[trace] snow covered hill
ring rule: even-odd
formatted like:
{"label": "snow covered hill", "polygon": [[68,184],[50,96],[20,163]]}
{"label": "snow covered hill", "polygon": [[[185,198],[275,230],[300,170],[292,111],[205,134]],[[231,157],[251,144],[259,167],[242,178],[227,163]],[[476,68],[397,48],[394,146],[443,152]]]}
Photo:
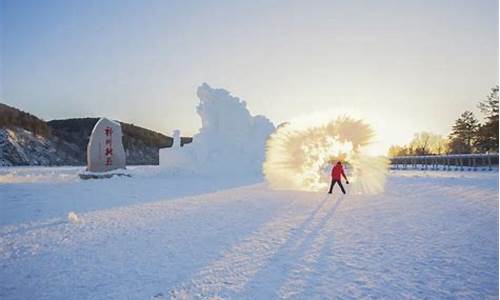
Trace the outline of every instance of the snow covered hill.
{"label": "snow covered hill", "polygon": [[[78,181],[75,168],[0,168],[0,299],[262,299],[451,298],[498,299],[498,173],[416,172],[394,172],[389,175],[385,192],[376,196],[334,195],[329,197],[322,193],[270,190],[267,185],[250,178],[237,180],[171,177],[162,175],[156,168],[139,168],[132,169],[133,177],[91,181]],[[77,217],[68,221],[68,211],[76,211]]]}
{"label": "snow covered hill", "polygon": [[33,133],[25,129],[17,127],[11,128],[0,128],[0,166],[31,165],[61,165],[65,164],[74,165],[82,164],[76,157],[79,150],[74,144],[65,142],[55,137],[44,137]]}

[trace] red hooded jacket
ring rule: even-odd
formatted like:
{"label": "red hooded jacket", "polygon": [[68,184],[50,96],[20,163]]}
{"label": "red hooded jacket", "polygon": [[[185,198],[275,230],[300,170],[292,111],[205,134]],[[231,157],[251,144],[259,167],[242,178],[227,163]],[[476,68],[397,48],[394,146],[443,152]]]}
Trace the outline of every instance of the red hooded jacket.
{"label": "red hooded jacket", "polygon": [[331,175],[333,180],[341,180],[342,175],[347,181],[347,179],[342,165],[339,161],[332,169]]}

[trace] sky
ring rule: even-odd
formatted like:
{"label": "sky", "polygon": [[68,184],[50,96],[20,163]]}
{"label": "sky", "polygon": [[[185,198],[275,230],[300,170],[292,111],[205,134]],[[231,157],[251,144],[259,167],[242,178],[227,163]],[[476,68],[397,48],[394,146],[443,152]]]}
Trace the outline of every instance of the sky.
{"label": "sky", "polygon": [[173,129],[180,129],[183,135],[194,135],[201,125],[196,109],[196,89],[205,81],[213,87],[226,89],[247,102],[250,113],[266,115],[275,125],[312,114],[347,114],[366,119],[377,131],[375,151],[384,154],[390,144],[407,144],[415,132],[426,131],[447,135],[454,121],[462,111],[471,110],[480,116],[477,105],[498,82],[498,1],[411,1],[162,1],[55,1],[0,1],[0,59],[0,101],[36,115],[45,120],[94,116],[105,116],[155,130],[170,135]]}

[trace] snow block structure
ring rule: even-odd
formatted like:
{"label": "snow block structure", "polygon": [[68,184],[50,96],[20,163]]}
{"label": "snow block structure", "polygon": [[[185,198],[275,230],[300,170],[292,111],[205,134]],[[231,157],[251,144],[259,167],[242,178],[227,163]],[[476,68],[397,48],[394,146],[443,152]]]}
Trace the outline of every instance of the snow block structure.
{"label": "snow block structure", "polygon": [[80,175],[80,177],[85,179],[90,178],[110,177],[114,175],[124,175],[119,172],[109,172],[116,170],[124,170],[126,167],[126,158],[122,140],[123,133],[122,135],[121,125],[117,122],[112,121],[106,118],[101,118],[94,127],[90,137],[87,149],[87,166],[86,173]]}
{"label": "snow block structure", "polygon": [[203,83],[197,90],[197,96],[201,100],[196,110],[201,119],[202,126],[198,133],[193,136],[193,142],[181,148],[179,143],[174,142],[173,148],[160,149],[160,167],[171,168],[188,173],[205,174],[211,175],[218,174],[261,174],[262,166],[265,156],[265,147],[267,139],[275,130],[274,125],[264,116],[252,116],[246,106],[246,102],[234,97],[227,90],[211,88],[207,83]]}
{"label": "snow block structure", "polygon": [[173,130],[173,142],[172,147],[159,149],[159,163],[161,167],[166,168],[172,171],[172,173],[182,172],[182,170],[186,169],[186,166],[191,165],[192,161],[191,156],[182,149],[181,146],[180,130]]}

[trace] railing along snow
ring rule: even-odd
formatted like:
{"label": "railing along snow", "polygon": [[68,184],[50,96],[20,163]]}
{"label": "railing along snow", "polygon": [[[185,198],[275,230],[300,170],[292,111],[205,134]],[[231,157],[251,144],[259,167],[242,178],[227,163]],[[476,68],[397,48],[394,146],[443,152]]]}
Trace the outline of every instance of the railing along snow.
{"label": "railing along snow", "polygon": [[493,170],[494,166],[498,166],[499,157],[499,153],[487,153],[483,154],[461,154],[439,155],[411,156],[402,156],[394,157],[390,159],[392,169],[406,169],[437,170],[444,170],[449,171],[453,170],[458,171],[458,170],[462,171],[466,170],[470,171],[485,170]]}

